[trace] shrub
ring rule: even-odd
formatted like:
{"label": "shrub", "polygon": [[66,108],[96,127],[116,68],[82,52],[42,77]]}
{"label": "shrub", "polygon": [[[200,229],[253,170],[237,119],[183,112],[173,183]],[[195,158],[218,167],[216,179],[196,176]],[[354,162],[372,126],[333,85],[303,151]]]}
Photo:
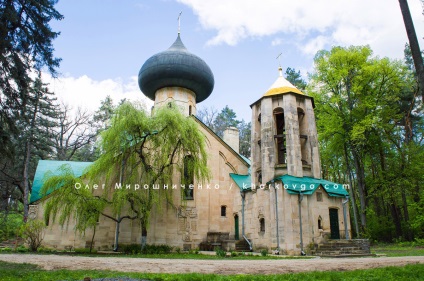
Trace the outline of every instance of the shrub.
{"label": "shrub", "polygon": [[[76,253],[86,253],[86,254],[90,253],[90,248],[75,248],[74,251]],[[91,253],[97,253],[97,250],[93,249],[92,248]]]}
{"label": "shrub", "polygon": [[176,253],[180,254],[181,252],[181,251],[180,247],[176,247],[175,250]]}
{"label": "shrub", "polygon": [[231,252],[231,257],[235,257],[238,256],[238,253],[234,251]]}
{"label": "shrub", "polygon": [[6,216],[4,212],[0,212],[0,221],[1,219],[0,228],[0,241],[3,241],[16,238],[18,234],[19,230],[23,223],[22,216],[21,214],[9,214]]}
{"label": "shrub", "polygon": [[222,249],[218,247],[215,249],[215,251],[217,256],[220,257],[225,257],[226,255],[226,251],[225,251]]}
{"label": "shrub", "polygon": [[2,249],[1,247],[0,252],[10,252],[13,250],[11,248],[7,247],[3,248]]}
{"label": "shrub", "polygon": [[268,250],[266,249],[262,249],[261,252],[261,256],[266,257],[268,254]]}
{"label": "shrub", "polygon": [[37,251],[37,252],[44,253],[56,253],[58,252],[57,249],[50,248],[44,247],[42,247],[42,246],[38,248]]}
{"label": "shrub", "polygon": [[44,233],[45,225],[43,221],[39,220],[30,220],[25,224],[21,226],[20,230],[20,234],[21,236],[29,246],[29,249],[34,252],[41,246],[42,241],[44,237]]}
{"label": "shrub", "polygon": [[16,251],[22,253],[30,251],[29,250],[29,249],[22,245],[20,246],[16,249]]}
{"label": "shrub", "polygon": [[171,252],[172,249],[173,248],[167,245],[146,245],[141,251],[141,245],[139,244],[128,244],[124,245],[119,245],[119,249],[126,254],[167,254]]}

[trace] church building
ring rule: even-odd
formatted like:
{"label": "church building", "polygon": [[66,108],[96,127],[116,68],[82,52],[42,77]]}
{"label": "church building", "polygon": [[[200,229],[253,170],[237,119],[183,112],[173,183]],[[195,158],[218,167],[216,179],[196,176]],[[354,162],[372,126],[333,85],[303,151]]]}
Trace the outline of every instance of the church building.
{"label": "church building", "polygon": [[[177,191],[173,196],[175,208],[165,208],[160,212],[152,211],[147,238],[147,244],[165,244],[187,250],[193,249],[210,250],[220,247],[226,250],[255,251],[267,250],[283,254],[296,255],[313,252],[314,246],[327,238],[343,239],[351,237],[348,204],[348,192],[345,186],[321,179],[321,168],[313,98],[302,92],[284,78],[280,67],[276,80],[265,93],[259,93],[251,105],[252,115],[251,160],[239,154],[239,131],[235,128],[227,128],[222,139],[196,117],[197,104],[207,99],[212,92],[214,85],[214,77],[210,68],[202,59],[188,51],[178,34],[177,39],[168,49],[152,56],[142,65],[138,78],[141,92],[154,102],[154,108],[166,106],[171,102],[179,107],[184,114],[195,120],[206,139],[208,154],[208,165],[211,172],[211,180],[207,183],[195,183],[193,191],[183,198]],[[90,247],[93,234],[90,228],[83,235],[75,231],[72,219],[69,224],[64,226],[48,221],[43,244],[58,249]],[[38,165],[32,189],[30,211],[30,218],[43,220],[43,211],[47,198],[41,198],[39,192],[42,186],[44,174],[48,171],[54,171],[63,164],[69,164],[77,175],[82,175],[84,170],[90,163],[41,160]],[[116,222],[101,216],[97,224],[93,247],[98,250],[112,250],[115,239]],[[123,219],[119,228],[119,244],[140,244],[141,231],[140,222]],[[181,181],[180,175],[175,175],[175,181]]]}

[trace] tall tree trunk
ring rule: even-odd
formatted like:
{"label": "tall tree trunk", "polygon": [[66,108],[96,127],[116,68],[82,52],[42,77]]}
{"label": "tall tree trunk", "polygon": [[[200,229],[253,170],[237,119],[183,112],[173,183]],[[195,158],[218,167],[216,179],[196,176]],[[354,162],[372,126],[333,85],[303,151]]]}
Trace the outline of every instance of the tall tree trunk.
{"label": "tall tree trunk", "polygon": [[392,203],[390,204],[390,208],[393,220],[395,226],[396,234],[397,237],[395,238],[398,238],[402,236],[401,219],[399,209],[396,204],[395,200],[392,195],[391,201],[392,199]]}
{"label": "tall tree trunk", "polygon": [[145,247],[147,243],[147,225],[145,220],[143,218],[141,221],[142,234],[141,237],[141,249],[142,251]]}
{"label": "tall tree trunk", "polygon": [[366,211],[367,203],[366,194],[365,179],[365,175],[364,168],[359,157],[358,153],[356,152],[355,148],[352,148],[352,153],[354,160],[356,171],[358,186],[360,205],[360,215],[361,227],[361,231],[364,232],[366,228]]}
{"label": "tall tree trunk", "polygon": [[349,194],[351,201],[353,211],[354,219],[354,223],[356,235],[357,238],[359,235],[359,228],[358,224],[356,202],[353,189],[353,183],[351,169],[348,153],[347,146],[345,142],[344,147],[344,156],[348,174],[349,182]]}
{"label": "tall tree trunk", "polygon": [[26,223],[28,218],[29,206],[29,197],[30,193],[29,180],[29,169],[31,153],[31,141],[30,139],[27,141],[26,148],[25,158],[23,175],[24,195],[23,199],[24,203],[24,211],[23,222]]}
{"label": "tall tree trunk", "polygon": [[424,100],[424,65],[422,56],[414,26],[408,4],[406,0],[399,0],[399,3],[402,14],[405,27],[408,38],[415,67],[417,75],[421,94],[423,102]]}
{"label": "tall tree trunk", "polygon": [[96,226],[94,226],[93,233],[90,245],[90,253],[92,252],[94,240],[96,232]]}
{"label": "tall tree trunk", "polygon": [[39,95],[37,92],[34,107],[34,111],[29,122],[30,126],[26,144],[25,158],[24,162],[23,177],[24,197],[23,195],[24,213],[23,220],[25,224],[28,218],[29,206],[29,198],[31,190],[29,184],[29,171],[31,155],[32,144],[32,140],[34,133],[34,129],[36,125],[36,120],[38,113],[39,99]]}

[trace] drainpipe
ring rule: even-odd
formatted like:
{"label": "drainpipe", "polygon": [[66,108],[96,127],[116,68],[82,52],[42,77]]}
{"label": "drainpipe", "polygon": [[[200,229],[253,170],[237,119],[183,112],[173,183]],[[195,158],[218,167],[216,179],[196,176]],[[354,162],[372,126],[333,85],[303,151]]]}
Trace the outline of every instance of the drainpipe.
{"label": "drainpipe", "polygon": [[298,198],[299,217],[300,233],[300,242],[301,254],[302,256],[306,255],[303,249],[303,242],[302,225],[302,220],[301,207],[301,203],[303,199],[303,194],[301,193],[299,193]]}
{"label": "drainpipe", "polygon": [[277,251],[278,253],[280,248],[279,231],[279,227],[278,210],[278,206],[277,191],[274,180],[273,182],[275,193],[275,204],[276,222],[276,229],[277,247]]}
{"label": "drainpipe", "polygon": [[346,205],[349,201],[349,196],[346,196],[344,201],[342,201],[343,207],[343,212],[345,228],[345,239],[348,240],[349,238],[348,228],[347,217],[347,209]]}
{"label": "drainpipe", "polygon": [[245,206],[244,208],[245,202],[245,194],[244,192],[240,192],[242,199],[242,235],[244,238],[245,234],[245,225],[244,212]]}

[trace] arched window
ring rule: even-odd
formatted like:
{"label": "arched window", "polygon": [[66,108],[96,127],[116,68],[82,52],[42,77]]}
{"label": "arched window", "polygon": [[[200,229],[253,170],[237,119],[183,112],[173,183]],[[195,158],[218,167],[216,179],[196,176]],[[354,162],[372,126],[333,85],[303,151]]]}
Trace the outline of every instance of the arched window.
{"label": "arched window", "polygon": [[[183,192],[183,196],[185,200],[193,200],[194,198],[194,192],[193,188],[194,182],[194,169],[193,165],[194,160],[192,156],[188,155],[184,157],[184,164],[183,162],[184,167],[184,171],[183,176],[182,183],[185,187]],[[190,187],[191,184],[191,189]]]}
{"label": "arched window", "polygon": [[323,229],[322,224],[322,219],[320,215],[318,218],[318,229]]}
{"label": "arched window", "polygon": [[276,141],[276,152],[277,164],[282,164],[286,163],[286,146],[285,129],[285,125],[284,112],[282,108],[276,108],[273,112],[275,119],[275,133],[274,137]]}
{"label": "arched window", "polygon": [[265,232],[265,220],[264,218],[260,218],[259,220],[260,226],[260,232]]}
{"label": "arched window", "polygon": [[222,206],[221,207],[221,217],[226,217],[226,208],[228,208],[224,205]]}

